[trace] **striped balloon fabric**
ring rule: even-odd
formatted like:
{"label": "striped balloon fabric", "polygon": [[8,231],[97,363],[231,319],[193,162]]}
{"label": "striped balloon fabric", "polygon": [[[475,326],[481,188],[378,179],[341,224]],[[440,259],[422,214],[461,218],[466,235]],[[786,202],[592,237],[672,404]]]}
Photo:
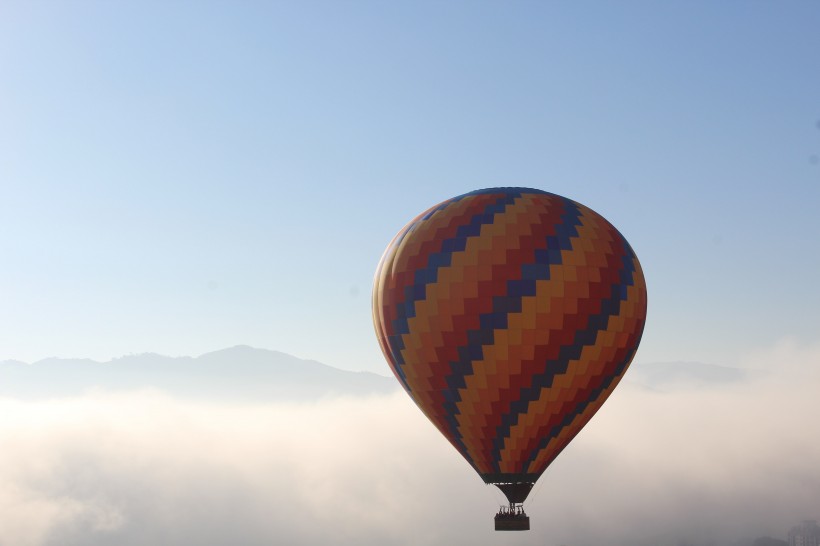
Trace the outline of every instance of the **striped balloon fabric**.
{"label": "striped balloon fabric", "polygon": [[410,222],[390,243],[377,269],[373,297],[374,324],[381,347],[394,373],[416,404],[488,484],[533,484],[608,398],[633,359],[644,328],[647,300],[643,271],[630,245],[609,222],[589,208],[561,196],[527,188],[493,188],[465,194],[436,205]]}

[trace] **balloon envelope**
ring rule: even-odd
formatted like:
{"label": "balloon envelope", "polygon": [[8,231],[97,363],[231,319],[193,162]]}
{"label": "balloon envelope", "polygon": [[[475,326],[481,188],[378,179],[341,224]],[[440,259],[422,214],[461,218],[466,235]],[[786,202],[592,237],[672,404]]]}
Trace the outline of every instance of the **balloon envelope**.
{"label": "balloon envelope", "polygon": [[376,272],[373,297],[374,322],[380,345],[395,376],[422,411],[487,483],[516,485],[502,487],[511,502],[523,502],[533,483],[590,419],[615,388],[633,358],[644,328],[647,301],[646,288],[640,264],[629,244],[609,222],[589,208],[561,196],[527,188],[495,188],[468,193],[443,202],[422,213],[398,233],[385,252]]}

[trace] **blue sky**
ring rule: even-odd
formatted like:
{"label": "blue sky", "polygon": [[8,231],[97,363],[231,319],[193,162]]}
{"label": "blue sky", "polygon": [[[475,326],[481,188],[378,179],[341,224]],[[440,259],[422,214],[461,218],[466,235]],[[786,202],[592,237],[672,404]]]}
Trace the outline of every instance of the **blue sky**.
{"label": "blue sky", "polygon": [[0,357],[34,361],[48,356],[106,358],[147,351],[192,356],[239,343],[274,349],[348,369],[387,372],[372,331],[369,301],[373,272],[389,239],[413,216],[437,202],[484,186],[531,186],[570,197],[602,213],[626,235],[643,263],[649,291],[649,316],[638,362],[697,360],[728,365],[786,338],[815,344],[820,336],[820,291],[815,283],[820,264],[820,5],[813,2],[444,3],[308,2],[4,2],[0,7],[0,246]]}

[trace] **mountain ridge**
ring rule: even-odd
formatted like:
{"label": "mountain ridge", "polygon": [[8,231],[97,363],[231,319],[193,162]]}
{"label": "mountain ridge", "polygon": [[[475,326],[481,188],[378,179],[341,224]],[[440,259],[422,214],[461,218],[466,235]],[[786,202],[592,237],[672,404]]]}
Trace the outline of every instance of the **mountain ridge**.
{"label": "mountain ridge", "polygon": [[313,360],[303,359],[281,352],[239,345],[197,356],[171,357],[154,353],[127,355],[102,362],[89,359],[65,359],[50,357],[29,364],[12,360],[0,361],[0,395],[25,398],[42,398],[79,395],[91,389],[126,390],[153,388],[188,397],[216,399],[257,401],[270,400],[313,400],[329,396],[381,394],[395,391],[398,386],[394,379],[370,372],[355,372],[338,369]]}
{"label": "mountain ridge", "polygon": [[666,391],[687,388],[706,388],[741,383],[759,377],[762,371],[699,362],[685,361],[632,364],[626,373],[625,379],[632,383],[654,390]]}

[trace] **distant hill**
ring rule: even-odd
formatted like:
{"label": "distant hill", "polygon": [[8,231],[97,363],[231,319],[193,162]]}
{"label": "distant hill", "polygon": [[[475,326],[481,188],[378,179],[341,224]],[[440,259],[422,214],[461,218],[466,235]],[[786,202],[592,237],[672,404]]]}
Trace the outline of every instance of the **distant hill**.
{"label": "distant hill", "polygon": [[743,382],[756,377],[758,372],[737,368],[697,362],[667,362],[665,363],[652,363],[632,364],[626,374],[623,381],[636,383],[648,388],[660,390],[666,390],[682,388],[707,388],[713,386],[724,386],[730,384]]}
{"label": "distant hill", "polygon": [[130,390],[144,388],[155,388],[179,396],[249,402],[275,400],[312,400],[335,395],[359,396],[393,392],[399,387],[395,379],[368,372],[353,372],[337,369],[312,360],[305,360],[280,352],[243,346],[238,346],[195,357],[169,357],[151,353],[127,356],[102,363],[86,359],[65,359],[51,358],[28,364],[16,361],[0,361],[0,395],[18,398],[43,398],[78,395],[93,389],[114,390]]}
{"label": "distant hill", "polygon": [[755,539],[742,539],[737,541],[733,546],[789,546],[788,542],[785,540],[769,537],[759,537]]}
{"label": "distant hill", "polygon": [[767,537],[758,537],[752,544],[752,546],[788,546],[788,542],[784,540]]}

